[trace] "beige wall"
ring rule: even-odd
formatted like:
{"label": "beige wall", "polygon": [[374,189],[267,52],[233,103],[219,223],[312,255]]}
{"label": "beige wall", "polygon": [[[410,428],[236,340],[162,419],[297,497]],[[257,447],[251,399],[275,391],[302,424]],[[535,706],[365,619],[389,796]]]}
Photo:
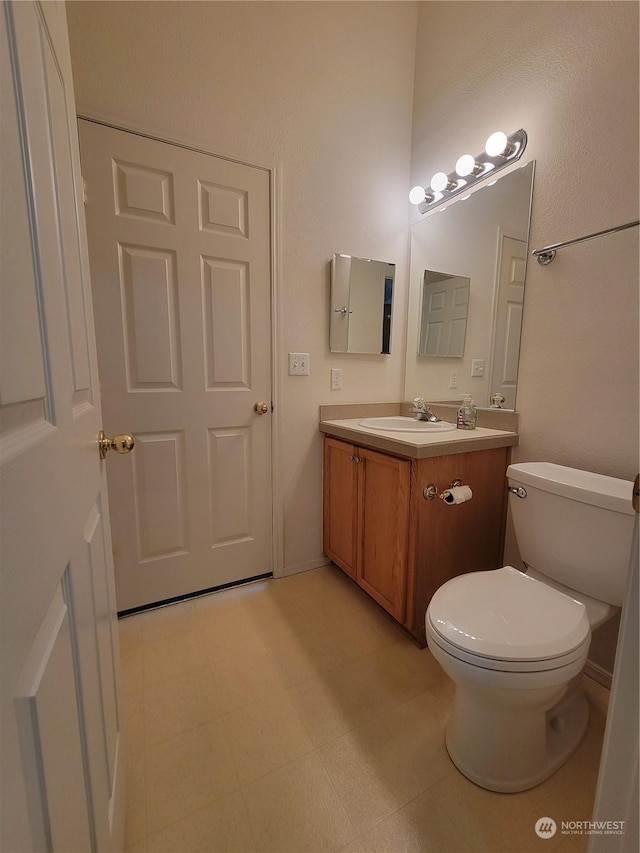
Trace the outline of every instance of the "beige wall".
{"label": "beige wall", "polygon": [[[537,159],[531,229],[531,249],[581,236],[638,218],[638,4],[634,2],[422,2],[419,16],[414,101],[412,185],[427,182],[436,170],[451,171],[459,154],[480,152],[489,133],[498,128],[509,133],[521,127],[530,135],[525,159]],[[551,266],[528,263],[517,401],[522,442],[513,455],[515,460],[548,460],[631,480],[638,471],[638,228],[560,251]],[[590,657],[608,671],[612,667],[617,621],[596,632]],[[519,557],[512,535],[507,540],[506,560],[517,565]]]}
{"label": "beige wall", "polygon": [[[320,403],[396,400],[403,396],[408,233],[407,190],[441,168],[449,172],[461,152],[479,153],[489,132],[525,127],[530,137],[526,156],[537,160],[531,242],[536,247],[630,221],[638,216],[638,3],[617,2],[244,3],[71,2],[68,11],[76,92],[80,111],[105,113],[129,125],[154,126],[160,133],[191,138],[215,153],[278,168],[278,238],[280,442],[286,569],[313,565],[321,556],[321,458],[316,409]],[[550,267],[529,264],[517,406],[521,413],[520,460],[546,459],[629,479],[638,469],[638,229],[564,250]],[[334,251],[398,263],[392,356],[331,356],[328,347],[328,261]],[[286,352],[310,351],[311,377],[286,377]],[[343,367],[344,391],[329,391],[329,367]],[[411,147],[411,109],[414,81],[414,50],[418,7],[413,138]],[[511,542],[506,557],[518,561]]]}
{"label": "beige wall", "polygon": [[[290,570],[322,562],[321,523],[321,444],[317,426],[319,404],[399,399],[402,389],[408,248],[408,203],[412,97],[417,4],[401,2],[341,3],[244,2],[70,2],[68,16],[78,111],[105,114],[130,126],[154,126],[160,134],[190,138],[214,153],[278,169],[278,277],[280,329],[278,359],[280,451],[284,522],[284,567]],[[392,351],[390,356],[331,355],[328,348],[329,262],[334,251],[398,264]],[[310,377],[286,376],[288,351],[310,352]],[[343,368],[343,392],[330,392],[330,367]]]}
{"label": "beige wall", "polygon": [[[480,152],[489,133],[498,128],[508,133],[521,127],[530,135],[525,158],[537,160],[531,230],[531,248],[577,237],[638,218],[638,4],[634,2],[427,2],[420,8],[414,103],[412,185],[427,181],[436,170],[451,171],[459,154]],[[549,460],[632,480],[638,470],[638,228],[561,251],[547,268],[535,262],[528,265],[517,407],[521,413],[521,443],[516,455],[519,460]]]}

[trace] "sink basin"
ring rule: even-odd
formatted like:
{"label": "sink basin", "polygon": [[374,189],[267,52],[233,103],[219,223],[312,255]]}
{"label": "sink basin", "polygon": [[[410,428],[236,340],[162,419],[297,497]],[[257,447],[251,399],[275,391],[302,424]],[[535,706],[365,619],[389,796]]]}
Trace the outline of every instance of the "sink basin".
{"label": "sink basin", "polygon": [[442,421],[433,422],[429,421],[420,421],[410,417],[396,416],[388,416],[386,417],[373,417],[360,420],[358,424],[363,427],[373,429],[398,432],[427,433],[448,431],[456,429],[456,425]]}

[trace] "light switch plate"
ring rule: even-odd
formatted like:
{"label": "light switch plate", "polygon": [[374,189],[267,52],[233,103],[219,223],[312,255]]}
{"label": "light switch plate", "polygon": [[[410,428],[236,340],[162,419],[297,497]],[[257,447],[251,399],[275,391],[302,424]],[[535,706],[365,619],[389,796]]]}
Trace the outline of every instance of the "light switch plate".
{"label": "light switch plate", "polygon": [[309,353],[295,353],[289,352],[289,375],[309,375]]}
{"label": "light switch plate", "polygon": [[485,359],[472,359],[471,366],[471,377],[480,377],[484,376],[485,366]]}

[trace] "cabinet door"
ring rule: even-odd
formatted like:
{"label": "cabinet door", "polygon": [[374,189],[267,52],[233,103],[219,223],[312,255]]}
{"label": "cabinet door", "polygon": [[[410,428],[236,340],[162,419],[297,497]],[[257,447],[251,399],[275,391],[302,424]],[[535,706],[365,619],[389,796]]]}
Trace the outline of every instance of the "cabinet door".
{"label": "cabinet door", "polygon": [[323,548],[326,555],[352,578],[356,580],[358,512],[357,488],[358,480],[357,475],[358,469],[356,449],[349,443],[325,437],[324,444],[323,509]]}
{"label": "cabinet door", "polygon": [[358,447],[358,456],[362,461],[358,466],[359,482],[360,527],[358,541],[359,546],[357,583],[400,622],[405,619],[409,513],[410,462]]}

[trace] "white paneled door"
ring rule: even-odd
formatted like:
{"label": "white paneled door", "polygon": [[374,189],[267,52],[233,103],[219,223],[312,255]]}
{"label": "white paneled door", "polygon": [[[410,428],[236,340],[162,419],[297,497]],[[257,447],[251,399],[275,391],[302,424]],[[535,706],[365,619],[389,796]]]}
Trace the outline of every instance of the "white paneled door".
{"label": "white paneled door", "polygon": [[0,3],[1,152],[2,156],[0,280],[0,506],[2,562],[0,580],[0,751],[0,848],[4,851],[121,851],[123,832],[123,757],[117,689],[117,622],[104,468],[98,453],[98,432],[102,427],[84,224],[80,188],[79,157],[64,4],[56,2]]}
{"label": "white paneled door", "polygon": [[423,291],[420,355],[459,357],[464,356],[470,284],[468,278],[444,274],[442,280],[431,282]]}
{"label": "white paneled door", "polygon": [[526,242],[502,235],[500,250],[496,311],[495,336],[491,368],[490,394],[500,393],[505,399],[505,408],[515,409],[515,402],[523,308],[525,271],[526,267]]}
{"label": "white paneled door", "polygon": [[[272,513],[271,468],[271,289],[269,172],[86,120],[80,120],[80,138],[105,430],[121,430],[123,424],[136,438],[136,451],[108,469],[118,609],[123,611],[271,572]],[[266,411],[255,411],[261,401]]]}

